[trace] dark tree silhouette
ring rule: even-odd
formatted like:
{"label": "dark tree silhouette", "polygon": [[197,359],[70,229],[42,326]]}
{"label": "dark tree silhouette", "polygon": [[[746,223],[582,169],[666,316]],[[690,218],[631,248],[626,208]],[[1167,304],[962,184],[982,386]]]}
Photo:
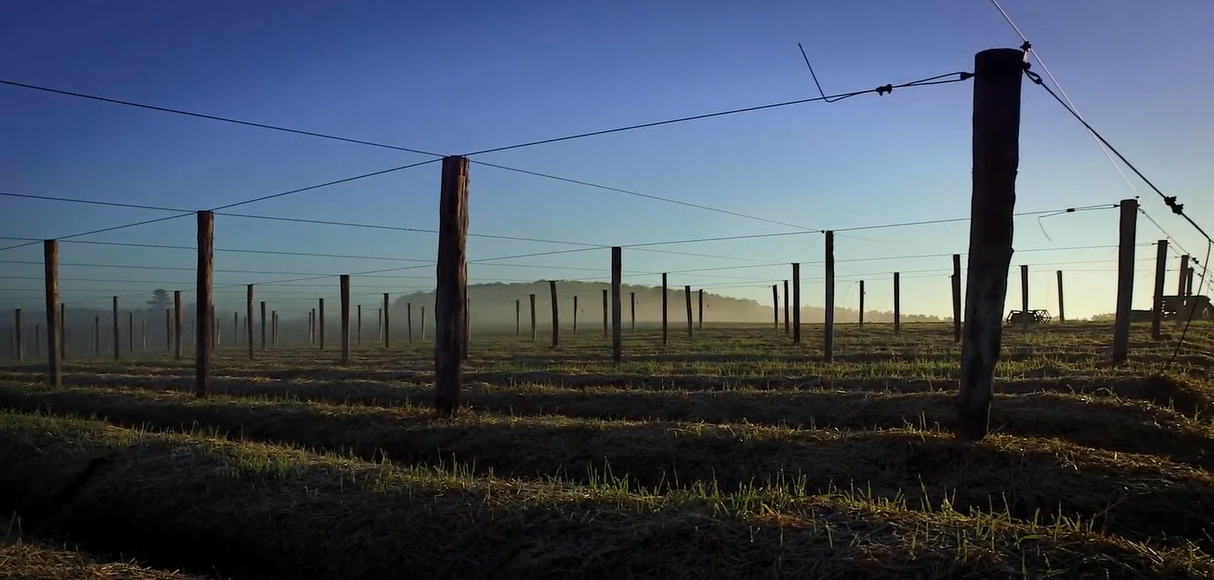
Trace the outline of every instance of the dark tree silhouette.
{"label": "dark tree silhouette", "polygon": [[158,288],[153,293],[153,298],[146,303],[155,310],[161,310],[173,307],[173,302],[172,298],[166,290]]}

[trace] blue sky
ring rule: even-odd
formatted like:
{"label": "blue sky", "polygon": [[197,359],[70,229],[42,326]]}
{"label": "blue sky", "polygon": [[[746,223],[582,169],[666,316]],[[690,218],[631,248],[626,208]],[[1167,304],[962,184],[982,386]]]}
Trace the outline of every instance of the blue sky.
{"label": "blue sky", "polygon": [[[1020,45],[1019,39],[987,0],[766,2],[480,3],[221,1],[202,2],[9,0],[0,7],[0,78],[446,153],[457,153],[604,128],[811,96],[816,92],[795,45],[802,41],[827,92],[849,91],[972,68],[974,52]],[[823,229],[968,216],[972,84],[967,82],[738,115],[485,155],[477,159]],[[201,209],[418,161],[424,156],[249,128],[0,86],[0,191]],[[1214,60],[1204,23],[1214,21],[1214,3],[1198,0],[1146,3],[1127,0],[1003,0],[1005,6],[1084,115],[1197,221],[1214,227],[1214,198],[1207,191],[1214,125],[1202,64]],[[473,165],[470,192],[471,232],[607,245],[790,231],[787,227]],[[1112,203],[1135,195],[1088,134],[1039,87],[1024,84],[1018,212]],[[904,311],[948,315],[948,257],[907,258],[966,251],[968,223],[858,231],[836,239],[839,303],[854,304],[856,279],[868,280],[868,306],[889,309],[891,271],[902,271]],[[1109,210],[1017,221],[1014,263],[1032,266],[1031,307],[1055,310],[1053,270],[1066,270],[1070,317],[1113,311],[1117,213]],[[769,301],[768,285],[789,276],[790,267],[757,265],[802,261],[806,303],[822,305],[822,235],[808,235],[656,247],[725,259],[625,250],[625,282],[658,284],[657,272],[749,265],[753,268],[671,274],[671,284]],[[436,229],[439,165],[433,165],[246,206],[240,212]],[[215,247],[433,260],[434,235],[283,223],[219,216]],[[64,243],[61,262],[146,268],[62,267],[65,302],[119,295],[140,301],[155,287],[190,289],[191,252]],[[0,236],[48,238],[158,217],[165,213],[0,198]],[[470,265],[470,280],[607,279],[609,251],[594,251]],[[337,275],[416,263],[220,253],[217,269]],[[37,308],[40,268],[36,246],[0,252],[0,304]],[[185,218],[78,239],[192,246],[195,220]],[[378,293],[433,287],[433,267],[425,266],[383,278],[354,278],[357,300],[369,306]],[[1204,241],[1135,179],[1145,211],[1195,254],[1204,254]],[[577,246],[471,238],[471,260],[568,249]],[[337,294],[334,280],[259,287],[259,296],[283,305]],[[1153,248],[1141,247],[1135,307],[1149,307]],[[262,283],[299,275],[220,273],[216,285]],[[1140,218],[1138,242],[1148,245],[1163,234]],[[1020,303],[1018,278],[1009,283],[1009,308]],[[223,290],[219,302],[239,303],[243,294]]]}

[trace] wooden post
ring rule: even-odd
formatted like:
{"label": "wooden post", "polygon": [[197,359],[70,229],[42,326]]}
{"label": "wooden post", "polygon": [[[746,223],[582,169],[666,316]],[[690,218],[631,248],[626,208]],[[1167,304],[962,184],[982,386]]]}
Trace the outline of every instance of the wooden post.
{"label": "wooden post", "polygon": [[391,344],[390,325],[390,312],[389,293],[383,293],[382,320],[382,329],[381,329],[384,347],[385,349],[389,349]]}
{"label": "wooden post", "polygon": [[363,339],[361,304],[356,306],[356,318],[357,344],[361,346]]}
{"label": "wooden post", "polygon": [[121,359],[121,344],[118,297],[113,295],[112,300],[112,314],[111,318],[112,326],[112,348],[115,362]]}
{"label": "wooden post", "polygon": [[1157,241],[1156,270],[1155,274],[1153,298],[1151,335],[1154,340],[1162,340],[1162,324],[1167,263],[1169,243],[1167,239]]}
{"label": "wooden post", "polygon": [[1186,283],[1186,289],[1184,295],[1187,299],[1193,295],[1193,287],[1195,276],[1195,268],[1191,267],[1187,268]]}
{"label": "wooden post", "polygon": [[443,157],[439,211],[439,229],[437,275],[435,294],[436,331],[435,336],[435,410],[440,417],[455,417],[460,401],[462,357],[465,350],[467,289],[466,284],[466,249],[468,222],[468,190],[469,164],[467,158],[458,156]]}
{"label": "wooden post", "polygon": [[147,320],[143,319],[141,322],[141,332],[140,339],[141,345],[140,352],[147,352],[148,342],[149,326]]}
{"label": "wooden post", "polygon": [[790,299],[789,280],[783,280],[783,289],[784,293],[783,295],[784,317],[784,332],[787,336],[790,332],[791,319],[790,316]]}
{"label": "wooden post", "polygon": [[23,334],[22,309],[16,308],[14,314],[14,350],[17,362],[20,363],[24,362],[24,343]]}
{"label": "wooden post", "polygon": [[531,339],[533,342],[537,340],[536,307],[536,295],[533,293],[529,294],[530,312],[530,317]]}
{"label": "wooden post", "polygon": [[1026,331],[1029,329],[1030,321],[1028,314],[1029,310],[1029,274],[1028,265],[1020,265],[1022,304],[1022,329]]}
{"label": "wooden post", "polygon": [[559,306],[556,285],[556,281],[549,280],[550,297],[551,305],[551,321],[552,347],[556,349],[559,345]]}
{"label": "wooden post", "polygon": [[1060,325],[1065,324],[1066,320],[1065,314],[1064,303],[1063,270],[1057,270],[1056,273],[1057,281],[1058,303],[1059,323]]}
{"label": "wooden post", "polygon": [[771,286],[773,299],[773,319],[774,329],[779,333],[779,300],[778,285],[774,284]]}
{"label": "wooden post", "polygon": [[859,310],[858,325],[862,328],[864,323],[865,301],[865,280],[859,280]]}
{"label": "wooden post", "polygon": [[260,307],[260,321],[261,349],[264,351],[267,347],[267,309],[265,301],[260,301],[259,305]]}
{"label": "wooden post", "polygon": [[602,289],[602,303],[603,331],[605,339],[610,336],[609,325],[609,302],[608,289]]}
{"label": "wooden post", "polygon": [[59,301],[58,270],[58,240],[44,240],[44,260],[45,302],[47,333],[48,371],[47,379],[49,384],[54,387],[62,386],[61,362],[63,357],[63,342],[60,335],[62,316],[64,310]]}
{"label": "wooden post", "polygon": [[312,307],[309,311],[308,328],[308,339],[309,345],[316,345],[316,309]]}
{"label": "wooden post", "polygon": [[990,49],[978,53],[975,58],[974,98],[972,150],[973,158],[970,235],[958,410],[957,436],[963,440],[976,442],[988,434],[994,370],[1000,354],[1004,305],[1006,297],[1008,272],[1012,251],[1015,181],[1019,158],[1019,130],[1023,52],[1018,49]]}
{"label": "wooden post", "polygon": [[[414,340],[412,317],[412,309],[411,302],[406,302],[406,315],[407,337],[407,343],[412,344]],[[424,319],[422,322],[424,328]],[[424,332],[422,337],[424,340]]]}
{"label": "wooden post", "polygon": [[209,386],[213,330],[212,326],[214,322],[212,288],[213,282],[213,250],[214,214],[210,211],[198,211],[197,252],[197,335],[195,396],[206,397]]}
{"label": "wooden post", "polygon": [[521,300],[516,299],[516,336],[521,336]]}
{"label": "wooden post", "polygon": [[240,340],[240,331],[239,316],[239,312],[233,312],[233,345],[238,345]]}
{"label": "wooden post", "polygon": [[325,346],[325,324],[324,299],[320,297],[318,307],[317,321],[318,337],[318,342],[319,350],[323,351]]}
{"label": "wooden post", "polygon": [[702,288],[697,290],[698,318],[698,330],[703,330],[704,320],[704,291]]}
{"label": "wooden post", "polygon": [[[1189,270],[1190,255],[1181,255],[1179,271],[1179,281],[1177,291],[1177,297],[1183,297],[1186,295],[1187,285],[1187,277]],[[1177,320],[1178,323],[1182,322],[1178,315]]]}
{"label": "wooden post", "polygon": [[900,335],[900,273],[896,271],[893,275],[893,313],[894,335]]}
{"label": "wooden post", "polygon": [[573,299],[572,331],[573,335],[577,335],[577,329],[578,307],[578,296],[574,294]]}
{"label": "wooden post", "polygon": [[279,331],[278,318],[276,310],[271,310],[271,345],[276,346],[279,341]]}
{"label": "wooden post", "polygon": [[825,231],[825,267],[826,271],[825,292],[826,302],[824,312],[825,321],[824,336],[824,361],[829,362],[833,361],[834,347],[835,295],[836,293],[834,259],[834,231]]}
{"label": "wooden post", "polygon": [[951,279],[951,286],[953,311],[954,341],[958,343],[962,342],[962,320],[961,267],[961,254],[953,254],[952,258],[953,262],[953,273]]}
{"label": "wooden post", "polygon": [[420,325],[419,332],[420,340],[425,341],[426,337],[426,307],[422,305],[419,312],[420,318]]}
{"label": "wooden post", "polygon": [[611,299],[612,353],[613,362],[619,364],[622,360],[622,316],[621,293],[622,265],[622,247],[614,246],[611,250]]}
{"label": "wooden post", "polygon": [[341,365],[348,365],[350,360],[350,347],[351,343],[350,330],[350,275],[343,274],[339,276],[340,305],[341,329],[340,328],[341,339]]}
{"label": "wooden post", "polygon": [[[801,330],[800,281],[800,263],[792,263],[792,324],[793,344],[800,344]],[[787,314],[787,304],[786,306],[786,316]]]}
{"label": "wooden post", "polygon": [[687,331],[689,338],[694,337],[693,328],[692,292],[690,286],[684,285],[686,315]]}
{"label": "wooden post", "polygon": [[636,327],[636,311],[635,292],[630,292],[630,331],[635,333]]}
{"label": "wooden post", "polygon": [[662,344],[667,346],[668,342],[668,273],[661,273],[661,311],[662,339]]}
{"label": "wooden post", "polygon": [[134,348],[134,333],[133,316],[133,312],[128,311],[128,353],[133,354],[135,349]]}
{"label": "wooden post", "polygon": [[1136,220],[1138,213],[1138,203],[1136,199],[1131,198],[1120,201],[1120,238],[1117,295],[1112,362],[1117,363],[1124,362],[1128,356],[1132,311],[1136,231]]}

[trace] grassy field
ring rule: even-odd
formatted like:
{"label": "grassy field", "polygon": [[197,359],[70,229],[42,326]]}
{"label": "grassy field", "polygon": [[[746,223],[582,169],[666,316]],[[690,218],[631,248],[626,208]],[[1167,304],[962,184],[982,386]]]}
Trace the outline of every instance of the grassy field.
{"label": "grassy field", "polygon": [[[512,336],[474,336],[465,370],[464,408],[456,420],[437,420],[432,413],[432,349],[427,343],[355,346],[352,365],[340,368],[336,348],[278,347],[250,362],[239,347],[219,351],[211,398],[192,397],[193,361],[146,356],[124,361],[69,359],[63,389],[46,388],[37,365],[0,367],[0,510],[19,515],[24,532],[56,546],[68,540],[99,557],[222,578],[911,578],[1214,578],[1214,328],[1194,324],[1176,363],[1160,376],[1176,341],[1150,341],[1146,327],[1135,327],[1129,364],[1108,365],[1110,326],[1085,324],[1006,332],[992,419],[996,433],[980,444],[963,445],[952,438],[959,352],[949,326],[920,324],[895,337],[889,325],[840,326],[834,363],[820,361],[820,328],[808,324],[800,347],[768,327],[711,327],[692,339],[677,331],[665,347],[652,329],[625,334],[625,362],[613,365],[602,332],[563,337],[561,348]],[[10,543],[0,553],[0,577],[59,578],[51,572],[11,574],[10,567],[103,566],[74,555]]]}

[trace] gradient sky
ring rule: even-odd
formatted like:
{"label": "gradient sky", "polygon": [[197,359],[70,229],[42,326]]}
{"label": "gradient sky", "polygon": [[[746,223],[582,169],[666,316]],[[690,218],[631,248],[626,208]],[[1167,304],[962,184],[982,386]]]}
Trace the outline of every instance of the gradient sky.
{"label": "gradient sky", "polygon": [[[796,45],[802,41],[828,94],[865,88],[969,69],[977,50],[1019,46],[1020,40],[987,0],[560,2],[549,0],[513,3],[213,1],[209,2],[9,0],[0,5],[0,78],[446,153],[457,153],[598,129],[811,96],[816,93]],[[476,159],[769,218],[816,230],[968,216],[972,82],[750,113],[485,155]],[[422,160],[423,156],[220,123],[0,86],[0,191],[201,209]],[[1214,117],[1207,105],[1214,46],[1206,41],[1214,3],[1207,0],[1003,0],[1007,9],[1084,115],[1197,221],[1214,230],[1214,197],[1208,191]],[[473,165],[470,192],[471,232],[607,245],[794,231],[787,227]],[[215,247],[382,256],[420,262],[323,259],[218,252],[218,269],[331,275],[421,264],[413,270],[353,281],[358,302],[372,305],[376,294],[433,287],[435,235],[217,217]],[[1017,211],[1031,211],[1114,203],[1135,194],[1084,129],[1040,88],[1025,82]],[[906,258],[967,251],[968,223],[840,233],[836,241],[839,305],[855,306],[855,280],[867,279],[869,308],[890,309],[890,272],[903,271],[903,311],[948,315],[948,256]],[[803,261],[804,301],[822,305],[823,235],[656,246],[709,258],[625,249],[625,282],[658,284],[656,272],[744,266],[755,267],[671,274],[671,284],[769,301],[771,283],[789,277],[788,262]],[[1068,316],[1112,312],[1118,213],[1106,210],[1017,221],[1014,263],[1032,266],[1031,307],[1055,310],[1053,271],[1067,271]],[[241,207],[246,213],[437,229],[439,166],[433,165]],[[191,252],[63,244],[62,263],[179,268],[171,270],[63,266],[64,302],[103,305],[112,293],[141,304],[155,287],[191,289]],[[15,238],[57,237],[167,215],[160,212],[0,198],[0,235]],[[470,280],[608,279],[608,249],[470,265]],[[0,302],[8,307],[40,305],[41,247],[0,251]],[[192,246],[195,221],[189,217],[78,239]],[[1193,254],[1205,255],[1204,241],[1141,182],[1133,180],[1145,210]],[[259,296],[282,306],[337,294],[334,280],[259,286]],[[570,245],[471,238],[470,260],[576,248]],[[1154,249],[1140,246],[1134,307],[1149,308]],[[218,273],[216,286],[288,280],[296,275]],[[1148,245],[1164,234],[1140,218],[1137,240]],[[220,310],[243,301],[241,289],[219,289]],[[1018,278],[1009,283],[1009,309],[1020,303]]]}

